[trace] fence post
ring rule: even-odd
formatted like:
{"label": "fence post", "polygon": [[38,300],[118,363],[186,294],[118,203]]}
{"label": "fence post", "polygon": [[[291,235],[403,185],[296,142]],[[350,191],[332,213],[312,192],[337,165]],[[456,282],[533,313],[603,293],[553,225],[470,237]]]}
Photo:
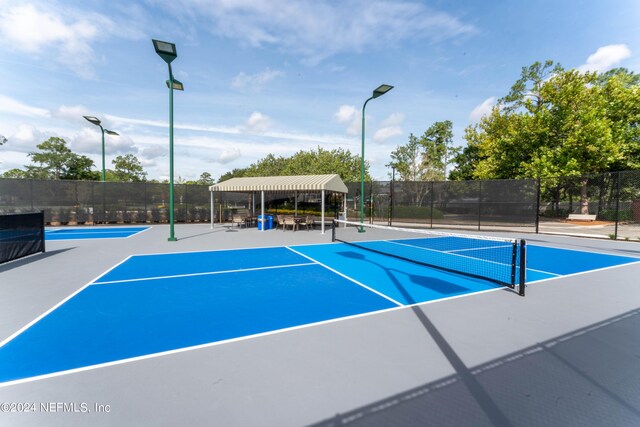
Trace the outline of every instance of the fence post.
{"label": "fence post", "polygon": [[537,188],[535,218],[535,233],[538,234],[539,232],[540,210],[541,188],[541,180],[539,176],[537,179]]}
{"label": "fence post", "polygon": [[32,212],[34,208],[33,198],[34,200],[33,191],[33,179],[30,179],[30,196],[31,208]]}
{"label": "fence post", "polygon": [[482,230],[481,229],[481,218],[482,198],[482,182],[480,179],[479,183],[478,202],[478,231]]}
{"label": "fence post", "polygon": [[617,173],[617,179],[616,200],[616,214],[615,225],[614,236],[614,240],[617,240],[618,234],[619,212],[620,190],[620,176],[621,172],[619,170]]}
{"label": "fence post", "polygon": [[430,227],[432,230],[433,226],[433,220],[434,200],[434,181],[431,181],[431,190],[430,195],[431,199],[430,208],[431,206],[430,213]]}

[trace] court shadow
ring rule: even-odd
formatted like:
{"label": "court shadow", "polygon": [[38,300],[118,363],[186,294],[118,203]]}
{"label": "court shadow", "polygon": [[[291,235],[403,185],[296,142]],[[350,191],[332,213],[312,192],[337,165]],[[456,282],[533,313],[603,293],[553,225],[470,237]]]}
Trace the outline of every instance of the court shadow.
{"label": "court shadow", "polygon": [[[435,291],[443,295],[448,295],[457,294],[470,290],[467,288],[456,284],[452,282],[429,276],[424,276],[411,274],[395,269],[386,267],[379,264],[368,259],[362,254],[352,251],[345,251],[341,252],[337,252],[337,254],[348,258],[370,263],[375,265],[384,270],[390,277],[395,274],[400,274],[408,277],[411,282],[421,287]],[[397,287],[397,277],[394,276],[393,279]]]}
{"label": "court shadow", "polygon": [[407,274],[395,269],[388,268],[377,263],[356,252],[347,251],[338,253],[348,258],[355,259],[375,265],[384,271],[407,303],[411,304],[411,309],[427,332],[455,371],[457,377],[463,385],[462,390],[473,400],[478,411],[491,425],[502,426],[511,426],[512,424],[508,419],[491,394],[485,389],[431,320],[406,288],[398,279],[394,273]]}
{"label": "court shadow", "polygon": [[[460,375],[455,374],[394,394],[347,412],[338,413],[308,427],[330,427],[347,425],[355,427],[401,425],[460,426],[521,425],[525,426],[548,425],[568,426],[573,425],[601,425],[634,426],[640,425],[640,407],[635,390],[640,379],[640,358],[629,356],[637,353],[638,344],[634,334],[640,327],[640,310],[636,309],[514,352],[471,368],[471,374],[504,411],[506,424],[498,424],[485,413],[469,391]],[[605,361],[617,361],[613,365]]]}
{"label": "court shadow", "polygon": [[185,240],[194,238],[207,235],[216,233],[229,231],[228,229],[218,228],[202,233],[191,235],[189,235],[185,237],[181,237],[180,240]]}
{"label": "court shadow", "polygon": [[22,258],[12,261],[10,261],[4,264],[0,264],[0,273],[19,267],[26,265],[42,260],[46,258],[60,254],[70,250],[75,249],[75,247],[70,247],[72,248],[67,248],[44,252],[39,253],[35,254]]}

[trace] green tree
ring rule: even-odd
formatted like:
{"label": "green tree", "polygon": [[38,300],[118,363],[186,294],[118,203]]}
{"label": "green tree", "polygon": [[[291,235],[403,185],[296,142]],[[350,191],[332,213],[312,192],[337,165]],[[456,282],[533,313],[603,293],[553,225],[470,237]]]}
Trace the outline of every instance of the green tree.
{"label": "green tree", "polygon": [[[344,181],[360,181],[360,157],[352,154],[347,150],[340,148],[332,150],[325,150],[318,146],[318,150],[300,151],[287,158],[281,156],[277,157],[271,154],[246,168],[235,169],[222,175],[217,182],[224,181],[236,177],[281,176],[322,174],[339,174]],[[371,180],[368,170],[369,164],[365,161],[365,180]]]}
{"label": "green tree", "polygon": [[4,172],[2,176],[4,178],[12,178],[25,179],[29,178],[27,175],[26,171],[16,168],[15,168]]}
{"label": "green tree", "polygon": [[72,159],[72,153],[64,139],[56,137],[52,137],[36,146],[41,151],[29,153],[29,156],[34,163],[39,164],[28,168],[27,172],[35,176],[51,179],[60,179],[65,169],[66,164]]}
{"label": "green tree", "polygon": [[434,180],[444,180],[446,176],[447,165],[449,160],[458,153],[458,149],[453,147],[453,137],[452,122],[448,120],[444,121],[436,122],[427,129],[421,139],[421,143],[424,147],[423,154],[423,159],[424,167],[430,170]]}
{"label": "green tree", "polygon": [[203,172],[200,176],[196,182],[197,184],[206,185],[211,185],[215,183],[215,182],[212,176],[209,172]]}
{"label": "green tree", "polygon": [[101,174],[97,171],[91,170],[95,165],[93,161],[86,156],[72,153],[72,155],[66,163],[60,179],[77,180],[100,180]]}
{"label": "green tree", "polygon": [[141,182],[146,180],[147,173],[144,170],[140,162],[134,154],[129,154],[122,156],[121,154],[111,161],[114,166],[114,171],[109,171],[113,180],[124,182]]}
{"label": "green tree", "polygon": [[[581,73],[576,70],[564,70],[550,61],[523,68],[521,77],[514,85],[508,95],[501,99],[490,115],[483,118],[480,123],[467,128],[465,135],[468,145],[477,149],[474,176],[478,178],[499,178],[581,176],[614,168],[637,164],[640,151],[638,140],[638,124],[640,100],[636,78],[633,74],[619,70],[604,79],[596,73]],[[588,213],[587,181],[583,178],[581,188],[581,213]]]}

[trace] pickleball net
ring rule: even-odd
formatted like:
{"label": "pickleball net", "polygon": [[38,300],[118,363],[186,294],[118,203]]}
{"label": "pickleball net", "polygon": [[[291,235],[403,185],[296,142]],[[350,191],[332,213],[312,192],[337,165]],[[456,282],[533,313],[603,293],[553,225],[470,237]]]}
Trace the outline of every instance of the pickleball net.
{"label": "pickleball net", "polygon": [[340,220],[334,220],[332,226],[332,240],[355,246],[370,251],[426,266],[488,281],[517,290],[523,297],[525,293],[526,251],[526,241],[522,239],[511,239],[491,236],[451,233],[429,230],[394,227]]}

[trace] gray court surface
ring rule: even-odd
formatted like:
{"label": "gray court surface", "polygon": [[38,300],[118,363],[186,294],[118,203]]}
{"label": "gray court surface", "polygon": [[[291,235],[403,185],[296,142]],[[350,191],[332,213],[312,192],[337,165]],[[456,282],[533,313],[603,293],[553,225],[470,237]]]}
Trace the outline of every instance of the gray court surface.
{"label": "gray court surface", "polygon": [[[523,298],[506,289],[398,309],[225,343],[218,345],[0,387],[0,426],[138,426],[145,425],[198,426],[414,426],[640,426],[640,263],[532,284]],[[157,226],[129,239],[47,242],[47,252],[0,266],[0,342],[130,255],[137,254],[288,245],[330,242],[330,232],[233,229],[216,225],[176,225],[177,242],[167,242],[168,226]],[[526,234],[528,243],[640,257],[640,243]],[[10,412],[7,402],[14,408],[33,404],[34,412]]]}

